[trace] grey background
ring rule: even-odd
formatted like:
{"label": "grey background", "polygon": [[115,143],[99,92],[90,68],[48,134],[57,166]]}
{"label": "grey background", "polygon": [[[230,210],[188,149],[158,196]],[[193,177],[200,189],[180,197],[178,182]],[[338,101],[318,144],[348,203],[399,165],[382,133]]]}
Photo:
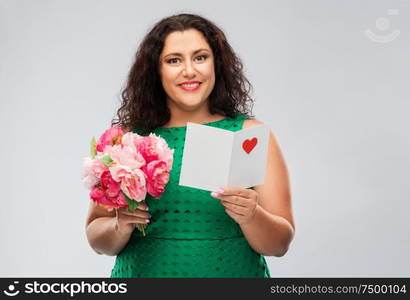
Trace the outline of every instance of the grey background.
{"label": "grey background", "polygon": [[[410,208],[409,168],[410,160],[409,118],[409,1],[233,1],[58,1],[0,0],[0,107],[1,145],[0,276],[108,277],[114,262],[114,257],[96,255],[87,244],[84,225],[89,202],[88,195],[80,180],[82,160],[88,153],[90,138],[105,130],[119,105],[118,97],[138,44],[149,28],[161,18],[179,12],[199,13],[215,22],[224,30],[230,43],[244,62],[246,74],[254,86],[256,118],[269,125],[278,139],[290,172],[296,230],[296,236],[287,254],[282,258],[266,257],[273,277],[410,276],[410,222],[408,215]],[[400,30],[400,35],[391,42],[381,43],[371,40],[364,32],[369,29],[385,38],[395,30]]]}

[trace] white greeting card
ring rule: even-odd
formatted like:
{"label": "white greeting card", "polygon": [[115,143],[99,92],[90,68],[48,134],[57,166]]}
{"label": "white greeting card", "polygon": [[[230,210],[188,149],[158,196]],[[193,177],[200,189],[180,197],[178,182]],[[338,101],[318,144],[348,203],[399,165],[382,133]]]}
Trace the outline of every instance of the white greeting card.
{"label": "white greeting card", "polygon": [[224,186],[231,186],[247,188],[264,183],[266,168],[269,133],[269,128],[264,124],[234,132],[220,128],[188,122],[187,126],[183,156],[180,176],[179,185],[212,191]]}

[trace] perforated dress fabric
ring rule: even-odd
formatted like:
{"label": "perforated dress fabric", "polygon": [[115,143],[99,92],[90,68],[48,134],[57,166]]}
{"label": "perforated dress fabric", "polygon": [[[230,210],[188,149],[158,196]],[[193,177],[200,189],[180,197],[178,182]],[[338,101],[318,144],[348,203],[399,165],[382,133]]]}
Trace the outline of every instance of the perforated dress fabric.
{"label": "perforated dress fabric", "polygon": [[[157,128],[152,132],[166,140],[170,148],[174,149],[174,160],[169,181],[165,187],[165,192],[157,199],[148,194],[145,200],[151,215],[151,221],[145,230],[146,237],[139,230],[135,229],[126,245],[116,257],[114,266],[111,272],[111,278],[229,278],[250,277],[270,278],[270,272],[264,257],[252,249],[243,234],[239,226],[226,212],[219,199],[213,198],[208,191],[178,185],[179,181],[186,130],[186,126],[180,127]],[[249,115],[239,114],[232,118],[227,117],[221,120],[203,124],[232,131],[237,131],[241,129],[244,121]],[[141,134],[138,130],[134,128],[133,132]]]}

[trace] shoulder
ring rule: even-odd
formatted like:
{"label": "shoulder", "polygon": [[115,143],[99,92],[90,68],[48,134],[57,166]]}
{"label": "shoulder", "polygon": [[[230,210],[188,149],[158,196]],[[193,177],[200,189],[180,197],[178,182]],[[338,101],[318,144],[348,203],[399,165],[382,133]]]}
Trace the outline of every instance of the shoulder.
{"label": "shoulder", "polygon": [[[272,153],[277,153],[280,151],[279,147],[280,147],[277,139],[272,130],[269,130],[269,152]],[[245,119],[243,124],[242,129],[250,128],[264,124],[263,122],[254,118],[247,118],[249,119]]]}
{"label": "shoulder", "polygon": [[243,125],[242,129],[249,128],[263,124],[264,124],[264,123],[254,118],[247,118],[249,119],[245,119]]}
{"label": "shoulder", "polygon": [[[258,120],[254,118],[248,118],[243,122],[242,129],[249,128],[261,125],[265,124],[263,122]],[[275,136],[272,131],[272,130],[269,129],[269,151],[278,150],[279,146],[278,142]]]}
{"label": "shoulder", "polygon": [[[268,151],[272,154],[274,153],[278,155],[280,151],[280,147],[277,138],[270,128],[269,130],[269,149]],[[245,119],[243,124],[242,129],[244,129],[266,124],[261,121],[254,118],[247,118],[249,119]]]}

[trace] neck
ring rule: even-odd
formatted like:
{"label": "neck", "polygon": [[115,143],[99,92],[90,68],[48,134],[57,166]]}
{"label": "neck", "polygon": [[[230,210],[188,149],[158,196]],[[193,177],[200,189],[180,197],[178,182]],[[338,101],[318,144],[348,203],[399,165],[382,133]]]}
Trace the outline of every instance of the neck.
{"label": "neck", "polygon": [[187,111],[174,107],[170,107],[171,117],[169,122],[162,127],[175,127],[186,126],[188,122],[191,122],[201,124],[212,122],[218,120],[224,117],[218,114],[214,114],[212,115],[209,111],[209,107],[205,106],[201,109],[193,111]]}

